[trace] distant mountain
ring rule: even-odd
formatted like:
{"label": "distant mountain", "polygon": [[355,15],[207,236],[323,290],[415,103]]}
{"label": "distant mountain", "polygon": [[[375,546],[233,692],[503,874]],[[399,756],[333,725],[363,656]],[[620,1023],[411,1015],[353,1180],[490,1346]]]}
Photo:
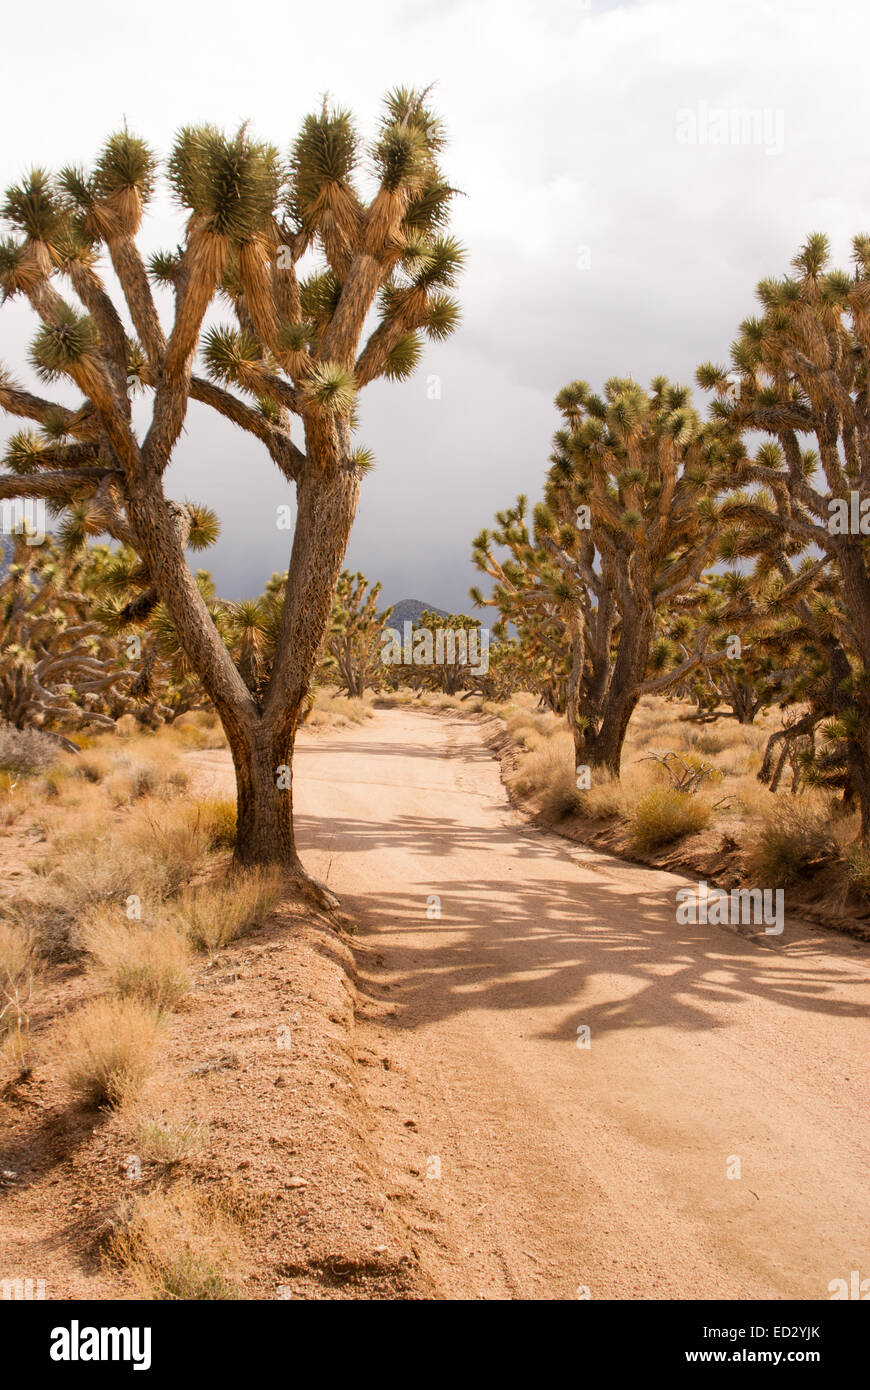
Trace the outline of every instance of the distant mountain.
{"label": "distant mountain", "polygon": [[427,610],[445,618],[451,615],[447,612],[431,604],[412,599],[404,599],[394,605],[389,625],[401,629],[404,622],[409,621],[414,625],[418,622],[422,613]]}

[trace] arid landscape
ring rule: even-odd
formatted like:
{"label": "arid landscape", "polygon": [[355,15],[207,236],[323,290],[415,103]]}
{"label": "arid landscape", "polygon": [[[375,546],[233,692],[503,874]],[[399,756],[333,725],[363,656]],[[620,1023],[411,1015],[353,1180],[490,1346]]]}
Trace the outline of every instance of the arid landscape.
{"label": "arid landscape", "polygon": [[86,7],[76,18],[48,0],[11,16],[0,63],[0,785],[0,1311],[14,1302],[29,1366],[88,1378],[94,1361],[178,1379],[250,1376],[253,1358],[285,1367],[301,1304],[577,1303],[583,1349],[615,1377],[671,1373],[683,1363],[814,1363],[835,1379],[864,1336],[847,1303],[870,1300],[868,1007],[870,1003],[870,209],[865,189],[869,15],[849,0],[735,0],[726,16],[701,0],[385,0],[373,9],[335,0],[328,12],[261,1]]}
{"label": "arid landscape", "polygon": [[[342,900],[343,921],[282,901],[277,881],[226,888],[233,777],[224,742],[206,715],[150,736],[105,735],[7,803],[1,854],[13,917],[41,916],[39,946],[53,945],[19,997],[25,1026],[6,1040],[3,1083],[3,1269],[41,1272],[49,1297],[815,1299],[870,1255],[862,1241],[868,1081],[860,1063],[868,997],[866,942],[787,916],[782,936],[713,925],[674,928],[674,894],[688,879],[577,845],[510,800],[498,764],[526,760],[501,717],[412,700],[361,710],[333,697],[320,725],[300,736],[298,822],[307,863]],[[161,992],[161,1023],[136,1015],[135,1066],[110,1112],[83,1105],[82,1085],[124,1045],[116,1019],[95,1013]],[[142,890],[142,922],[120,927],[106,904],[135,884]]]}

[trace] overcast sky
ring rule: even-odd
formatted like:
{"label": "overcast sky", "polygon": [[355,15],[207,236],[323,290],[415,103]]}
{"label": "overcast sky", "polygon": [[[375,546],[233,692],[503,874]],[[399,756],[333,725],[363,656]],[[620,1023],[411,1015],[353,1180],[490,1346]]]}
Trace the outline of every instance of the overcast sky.
{"label": "overcast sky", "polygon": [[[88,162],[123,118],[164,154],[180,124],[209,120],[230,129],[249,118],[256,133],[285,149],[326,90],[372,131],[383,92],[396,85],[437,84],[435,100],[450,132],[445,171],[464,194],[455,207],[454,228],[468,248],[468,266],[459,288],[464,321],[453,339],[429,346],[417,376],[403,385],[375,384],[363,392],[360,440],[375,450],[377,470],[367,478],[347,562],[384,583],[385,599],[419,598],[452,610],[468,609],[470,539],[521,491],[538,495],[556,420],[551,398],[563,384],[580,376],[597,388],[611,374],[690,380],[699,360],[723,360],[740,319],[754,310],[753,287],[763,275],[782,273],[807,231],[827,231],[838,262],[847,263],[852,234],[870,231],[868,38],[870,11],[858,2],[659,0],[652,2],[464,0],[333,0],[329,5],[213,0],[67,4],[44,0],[9,12],[0,62],[0,182],[4,188],[30,166]],[[259,592],[272,570],[286,568],[290,537],[275,526],[276,506],[290,498],[266,455],[246,437],[194,404],[170,476],[172,494],[210,502],[223,519],[222,539],[204,560],[228,598]],[[33,323],[26,305],[14,303],[0,311],[0,360],[28,380],[21,364]],[[148,220],[143,241],[148,251],[177,243],[181,221],[164,196]]]}

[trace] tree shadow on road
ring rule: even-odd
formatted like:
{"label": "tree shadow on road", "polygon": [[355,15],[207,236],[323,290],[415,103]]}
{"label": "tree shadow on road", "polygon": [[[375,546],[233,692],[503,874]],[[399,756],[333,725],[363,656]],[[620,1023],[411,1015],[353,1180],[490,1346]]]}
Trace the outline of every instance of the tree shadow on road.
{"label": "tree shadow on road", "polygon": [[[868,949],[787,920],[783,937],[766,937],[752,928],[677,923],[675,893],[682,880],[660,871],[612,860],[593,860],[582,867],[603,869],[593,882],[574,865],[570,847],[551,835],[509,826],[497,830],[468,827],[434,814],[376,824],[350,819],[298,818],[302,850],[324,850],[337,841],[343,853],[406,851],[433,865],[432,883],[416,882],[405,891],[374,891],[343,895],[343,905],[360,923],[361,967],[376,993],[387,975],[398,1026],[414,1027],[470,1009],[524,1010],[565,1005],[565,1019],[545,1037],[572,1037],[578,1023],[589,1024],[595,1036],[614,1029],[669,1026],[692,1030],[715,1029],[728,1023],[728,1006],[755,997],[795,1010],[838,1017],[864,1017],[867,1005],[835,996],[836,987],[857,978],[849,963]],[[461,879],[456,872],[472,858],[485,867],[493,853],[515,860],[515,877]],[[620,977],[608,1002],[587,1003],[591,980],[604,976]],[[427,918],[427,897],[440,898],[440,921]],[[545,859],[559,866],[560,872],[545,879],[536,876]],[[373,968],[367,943],[385,953],[383,969]],[[377,940],[383,932],[391,934],[389,944]]]}

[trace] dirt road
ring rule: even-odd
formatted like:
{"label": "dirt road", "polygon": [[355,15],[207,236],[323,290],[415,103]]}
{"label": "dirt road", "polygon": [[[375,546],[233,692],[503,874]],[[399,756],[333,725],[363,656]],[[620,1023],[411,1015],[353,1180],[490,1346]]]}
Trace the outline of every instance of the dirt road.
{"label": "dirt road", "polygon": [[[829,1298],[828,1284],[855,1271],[870,1278],[867,1179],[870,1121],[867,1055],[868,947],[788,921],[782,937],[747,937],[730,927],[676,925],[675,892],[685,880],[603,856],[529,828],[509,806],[479,724],[393,709],[357,729],[301,739],[295,799],[305,860],[342,898],[361,925],[358,946],[365,1007],[358,1044],[387,1178],[384,1192],[413,1230],[422,1261],[445,1296],[500,1298]],[[219,778],[225,754],[205,754]],[[590,1047],[577,1046],[581,1027],[590,1028]]]}

